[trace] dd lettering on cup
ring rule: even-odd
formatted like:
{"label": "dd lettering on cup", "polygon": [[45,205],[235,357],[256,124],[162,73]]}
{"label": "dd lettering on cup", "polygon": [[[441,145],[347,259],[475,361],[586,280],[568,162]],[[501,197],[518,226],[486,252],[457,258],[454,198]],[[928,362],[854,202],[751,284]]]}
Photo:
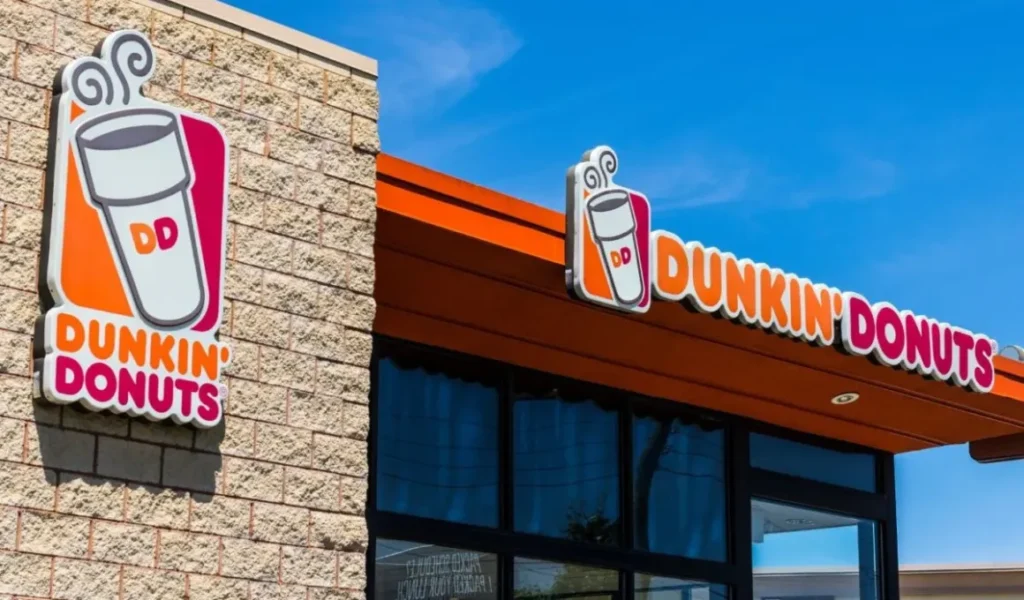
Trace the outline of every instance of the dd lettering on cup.
{"label": "dd lettering on cup", "polygon": [[202,268],[189,195],[192,173],[177,116],[173,113],[155,108],[136,108],[106,113],[83,124],[74,137],[90,197],[101,209],[136,306],[144,319],[157,326],[178,327],[189,323],[201,313],[205,301]]}
{"label": "dd lettering on cup", "polygon": [[148,254],[157,249],[162,250],[168,250],[174,246],[178,238],[178,232],[177,223],[170,217],[160,217],[150,225],[146,223],[133,223],[129,226],[136,251],[140,254]]}
{"label": "dd lettering on cup", "polygon": [[618,301],[623,304],[634,304],[640,301],[643,295],[643,282],[637,253],[636,220],[628,191],[618,189],[610,189],[591,196],[586,206],[594,238],[600,248],[605,269],[609,276],[613,293]]}

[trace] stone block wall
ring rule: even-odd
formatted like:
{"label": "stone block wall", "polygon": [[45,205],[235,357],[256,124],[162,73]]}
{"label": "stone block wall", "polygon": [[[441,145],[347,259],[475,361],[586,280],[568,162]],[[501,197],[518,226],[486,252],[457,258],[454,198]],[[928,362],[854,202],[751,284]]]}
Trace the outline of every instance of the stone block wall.
{"label": "stone block wall", "polygon": [[[249,600],[355,598],[365,595],[367,538],[366,522],[368,403],[374,273],[373,256],[378,99],[374,75],[245,28],[225,16],[241,12],[212,1],[182,0],[185,5],[124,0],[0,0],[0,598]],[[224,424],[208,432],[32,401],[32,326],[40,311],[37,287],[51,84],[59,66],[93,49],[110,31],[126,27],[146,32],[157,49],[157,70],[147,95],[212,116],[228,131],[232,154],[225,320],[220,332],[234,350]]]}

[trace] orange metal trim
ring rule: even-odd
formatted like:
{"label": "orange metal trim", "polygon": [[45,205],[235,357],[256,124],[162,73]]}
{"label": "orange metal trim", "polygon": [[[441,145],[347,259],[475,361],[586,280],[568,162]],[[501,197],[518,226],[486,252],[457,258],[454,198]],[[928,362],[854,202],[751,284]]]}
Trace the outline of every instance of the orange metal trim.
{"label": "orange metal trim", "polygon": [[471,207],[454,203],[424,201],[423,195],[381,179],[378,183],[378,209],[388,211],[497,245],[553,263],[564,264],[564,249],[558,238],[543,230],[526,227],[494,213],[482,212]]}
{"label": "orange metal trim", "polygon": [[385,154],[380,154],[377,161],[378,176],[386,180],[392,178],[413,184],[417,187],[494,213],[506,221],[517,221],[552,233],[565,235],[565,219],[562,213],[520,200],[510,196],[448,176],[430,170],[410,162]]}
{"label": "orange metal trim", "polygon": [[997,375],[994,388],[991,393],[1024,402],[1024,364],[1014,360],[1001,356],[997,356],[994,360]]}
{"label": "orange metal trim", "polygon": [[995,366],[998,373],[1016,377],[1020,379],[1024,380],[1024,363],[1002,356],[996,356],[994,359]]}

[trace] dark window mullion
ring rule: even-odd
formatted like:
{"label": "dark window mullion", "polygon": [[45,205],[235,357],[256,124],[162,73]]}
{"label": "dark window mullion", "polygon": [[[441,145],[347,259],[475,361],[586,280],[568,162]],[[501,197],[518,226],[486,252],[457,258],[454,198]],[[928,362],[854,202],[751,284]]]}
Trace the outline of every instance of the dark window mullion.
{"label": "dark window mullion", "polygon": [[510,369],[506,369],[499,402],[499,463],[499,528],[505,531],[512,531],[514,527],[514,462],[513,413],[514,383],[514,372]]}
{"label": "dark window mullion", "polygon": [[731,518],[727,524],[727,531],[730,542],[730,560],[741,574],[746,573],[732,588],[730,595],[731,600],[753,600],[752,559],[752,539],[749,440],[749,432],[745,427],[733,426],[727,432],[728,445],[727,449],[728,461],[726,478],[729,483],[727,494]]}
{"label": "dark window mullion", "polygon": [[750,573],[741,573],[732,564],[627,550],[615,547],[595,544],[582,544],[562,539],[530,534],[504,532],[493,529],[392,513],[379,513],[377,537],[425,543],[489,553],[503,553],[507,555],[560,563],[570,563],[614,570],[642,572],[661,576],[735,585],[742,577],[748,577]]}
{"label": "dark window mullion", "polygon": [[880,525],[879,538],[880,553],[879,566],[882,576],[881,587],[881,596],[883,600],[899,600],[900,596],[899,585],[899,569],[897,535],[897,511],[894,456],[888,455],[880,458],[882,479],[882,490],[886,497],[887,519]]}
{"label": "dark window mullion", "polygon": [[514,583],[514,557],[510,554],[506,553],[498,554],[499,566],[499,587],[497,596],[498,600],[512,600],[515,596]]}
{"label": "dark window mullion", "polygon": [[377,398],[379,386],[377,381],[379,360],[381,353],[381,340],[375,337],[371,352],[370,371],[369,402],[368,411],[369,419],[368,446],[367,500],[364,508],[367,522],[368,546],[365,563],[366,583],[366,596],[368,600],[375,600],[376,572],[376,524],[378,520],[376,506],[376,486],[378,479],[376,471],[378,439],[378,405]]}
{"label": "dark window mullion", "polygon": [[[633,403],[631,399],[626,399],[619,411],[620,471],[621,499],[620,506],[623,538],[620,542],[620,546],[627,549],[633,549],[635,541],[634,503],[635,497],[633,485],[633,448],[632,423]],[[633,600],[634,594],[634,570],[619,570],[620,586],[620,600]]]}
{"label": "dark window mullion", "polygon": [[[510,533],[513,529],[514,484],[513,461],[514,452],[513,441],[513,420],[514,372],[510,367],[505,369],[502,391],[499,401],[499,433],[501,437],[499,445],[499,529]],[[499,554],[499,579],[500,583],[498,600],[511,600],[515,597],[514,556],[506,550]]]}
{"label": "dark window mullion", "polygon": [[887,495],[876,494],[754,468],[750,468],[750,493],[754,497],[786,504],[791,504],[828,512],[881,522],[888,518],[889,512]]}
{"label": "dark window mullion", "polygon": [[635,536],[634,529],[636,525],[634,521],[634,504],[635,496],[633,486],[632,402],[627,400],[619,412],[620,471],[621,499],[620,503],[621,533],[623,537],[619,545],[624,548],[630,549],[634,548]]}

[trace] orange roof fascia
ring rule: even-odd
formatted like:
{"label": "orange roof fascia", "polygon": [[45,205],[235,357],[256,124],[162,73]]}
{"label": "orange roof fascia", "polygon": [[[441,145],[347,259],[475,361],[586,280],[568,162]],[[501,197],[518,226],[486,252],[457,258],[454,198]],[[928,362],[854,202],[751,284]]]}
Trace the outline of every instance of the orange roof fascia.
{"label": "orange roof fascia", "polygon": [[474,238],[555,264],[564,265],[565,257],[564,243],[565,233],[564,214],[445,175],[382,153],[378,158],[378,208],[450,231]]}
{"label": "orange roof fascia", "polygon": [[[565,214],[420,166],[384,153],[377,156],[378,186],[378,205],[381,209],[553,263],[564,265]],[[998,355],[994,360],[997,380],[991,394],[1024,402],[1024,364]],[[425,202],[423,196],[435,197],[439,202]]]}
{"label": "orange roof fascia", "polygon": [[1020,401],[1024,401],[1024,363],[1002,356],[993,357],[996,370],[996,378],[994,387],[991,393]]}
{"label": "orange roof fascia", "polygon": [[1004,356],[996,356],[994,359],[994,363],[998,374],[1002,374],[1018,378],[1019,379],[1024,380],[1024,362],[1020,362]]}
{"label": "orange roof fascia", "polygon": [[478,207],[502,217],[565,238],[565,217],[563,213],[550,209],[434,171],[387,154],[379,154],[377,158],[378,177],[400,180],[425,190],[437,193],[466,204]]}

